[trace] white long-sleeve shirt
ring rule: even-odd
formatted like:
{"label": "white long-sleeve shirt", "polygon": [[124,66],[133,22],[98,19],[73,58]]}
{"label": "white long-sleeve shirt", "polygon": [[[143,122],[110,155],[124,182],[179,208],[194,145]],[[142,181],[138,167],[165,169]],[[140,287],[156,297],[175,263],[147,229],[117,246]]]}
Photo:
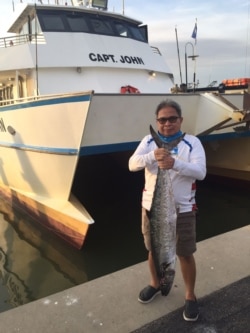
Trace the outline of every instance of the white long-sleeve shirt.
{"label": "white long-sleeve shirt", "polygon": [[[206,175],[206,159],[203,147],[199,139],[195,136],[186,134],[183,139],[176,148],[173,149],[171,153],[175,160],[173,168],[169,170],[176,206],[180,213],[192,211],[195,200],[195,192],[193,184],[194,184],[196,180],[203,180]],[[142,140],[129,160],[129,171],[137,171],[145,169],[145,185],[142,196],[142,206],[148,210],[150,210],[152,202],[158,169],[158,165],[154,155],[154,151],[157,147],[151,135],[147,135]]]}

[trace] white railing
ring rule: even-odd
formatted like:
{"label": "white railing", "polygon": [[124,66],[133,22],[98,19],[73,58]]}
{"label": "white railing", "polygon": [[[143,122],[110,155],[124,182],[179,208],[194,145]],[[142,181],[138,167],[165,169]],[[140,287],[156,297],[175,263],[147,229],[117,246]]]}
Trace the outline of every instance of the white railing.
{"label": "white railing", "polygon": [[33,44],[37,43],[38,44],[43,44],[45,43],[45,39],[43,34],[36,34],[38,35],[30,34],[26,34],[22,35],[18,35],[7,37],[0,38],[0,48],[4,48],[11,47],[18,45],[20,45],[29,43]]}
{"label": "white railing", "polygon": [[95,93],[92,91],[78,91],[80,92],[66,93],[61,93],[42,95],[37,95],[22,97],[21,99],[21,97],[13,99],[4,100],[0,100],[0,109],[1,107],[1,106],[5,106],[13,104],[17,104],[31,102],[39,100],[51,99],[55,98],[68,97],[80,95],[86,95]]}
{"label": "white railing", "polygon": [[157,47],[151,46],[151,48],[153,52],[154,53],[160,55],[162,55],[160,51]]}

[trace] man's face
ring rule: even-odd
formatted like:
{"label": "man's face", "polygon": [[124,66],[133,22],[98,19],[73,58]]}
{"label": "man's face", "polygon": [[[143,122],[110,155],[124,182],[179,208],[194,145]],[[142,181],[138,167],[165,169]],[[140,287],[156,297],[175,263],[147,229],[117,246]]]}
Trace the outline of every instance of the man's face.
{"label": "man's face", "polygon": [[180,130],[183,119],[182,117],[179,117],[177,112],[174,108],[170,107],[165,107],[158,112],[157,121],[157,127],[159,132],[164,136],[170,136],[175,134]]}

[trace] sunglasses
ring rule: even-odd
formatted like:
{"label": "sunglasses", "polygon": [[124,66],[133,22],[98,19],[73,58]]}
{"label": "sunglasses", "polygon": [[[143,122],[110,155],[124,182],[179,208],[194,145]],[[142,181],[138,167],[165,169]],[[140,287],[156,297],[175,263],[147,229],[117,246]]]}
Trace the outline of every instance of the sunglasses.
{"label": "sunglasses", "polygon": [[181,118],[177,116],[172,116],[167,118],[165,117],[155,119],[159,122],[159,123],[163,125],[164,124],[168,121],[170,123],[176,123],[178,118]]}

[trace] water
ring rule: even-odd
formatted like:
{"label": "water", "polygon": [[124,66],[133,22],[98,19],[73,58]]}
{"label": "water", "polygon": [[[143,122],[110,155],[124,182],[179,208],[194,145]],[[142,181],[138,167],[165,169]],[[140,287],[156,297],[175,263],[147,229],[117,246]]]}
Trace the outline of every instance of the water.
{"label": "water", "polygon": [[[87,160],[83,161],[79,166],[84,173],[84,178],[78,177],[73,186],[74,193],[84,202],[86,207],[95,219],[96,223],[90,227],[85,243],[81,251],[76,250],[41,227],[22,211],[18,211],[8,202],[0,197],[0,296],[0,313],[12,308],[47,296],[85,282],[146,260],[147,256],[140,231],[140,212],[141,192],[143,184],[143,172],[135,173],[130,173],[118,157],[108,156],[92,158],[91,163]],[[198,183],[197,198],[199,209],[197,224],[197,241],[250,224],[250,211],[249,200],[250,188],[239,188],[234,184],[221,184],[206,180]]]}

